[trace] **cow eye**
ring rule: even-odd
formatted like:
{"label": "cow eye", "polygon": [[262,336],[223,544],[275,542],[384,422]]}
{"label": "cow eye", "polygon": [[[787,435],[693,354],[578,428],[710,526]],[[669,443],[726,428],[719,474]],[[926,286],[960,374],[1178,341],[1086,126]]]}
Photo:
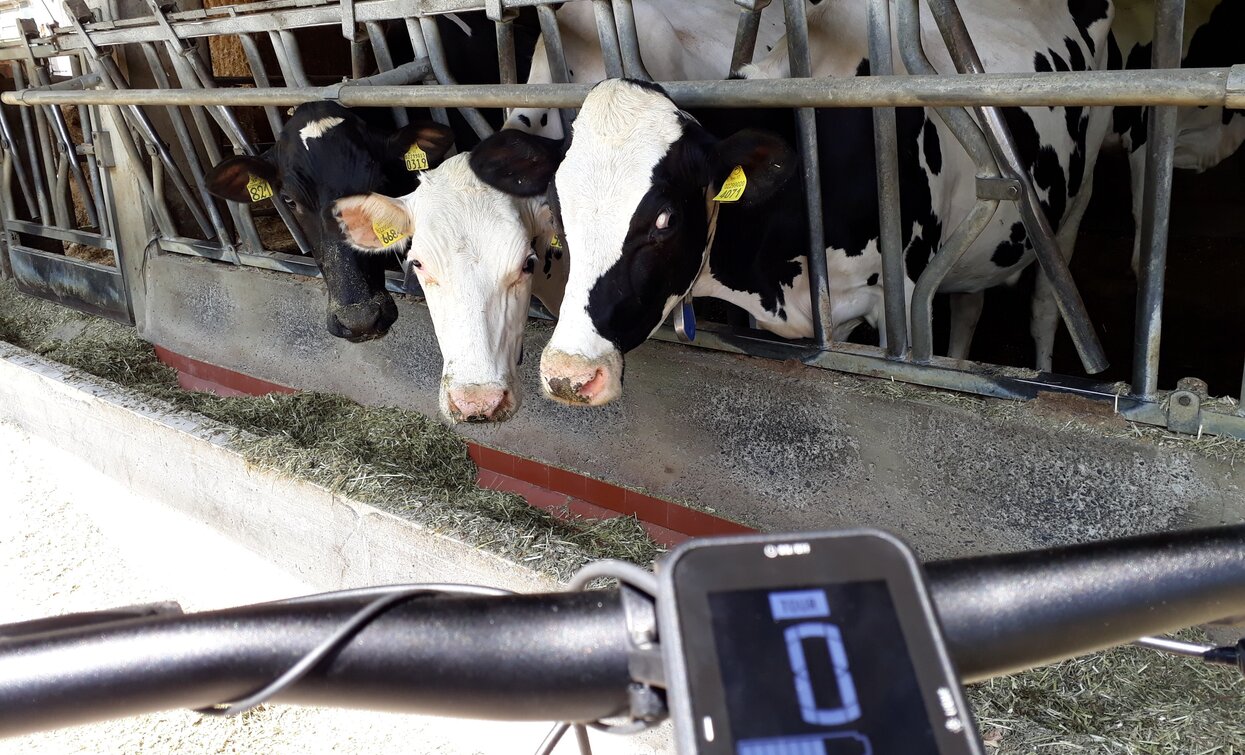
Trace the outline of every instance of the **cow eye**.
{"label": "cow eye", "polygon": [[522,274],[529,274],[533,273],[537,262],[537,256],[534,254],[529,254],[525,260],[522,269]]}
{"label": "cow eye", "polygon": [[423,265],[419,260],[416,259],[411,261],[411,267],[417,269],[422,269]]}
{"label": "cow eye", "polygon": [[280,196],[285,205],[291,209],[297,210],[297,204],[295,200],[290,196],[286,194],[281,194]]}
{"label": "cow eye", "polygon": [[665,208],[657,217],[654,226],[655,230],[667,230],[678,221],[677,215],[672,208]]}

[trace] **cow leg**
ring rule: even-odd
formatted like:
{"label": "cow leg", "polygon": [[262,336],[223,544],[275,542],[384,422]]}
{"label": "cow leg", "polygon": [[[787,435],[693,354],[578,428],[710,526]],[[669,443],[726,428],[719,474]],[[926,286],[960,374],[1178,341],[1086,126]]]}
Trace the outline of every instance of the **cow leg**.
{"label": "cow leg", "polygon": [[1129,153],[1130,181],[1132,212],[1134,224],[1134,239],[1131,263],[1135,276],[1139,279],[1139,269],[1141,245],[1142,205],[1143,204],[1146,151],[1143,147],[1139,147]]}
{"label": "cow leg", "polygon": [[984,291],[966,293],[950,293],[950,333],[948,355],[952,359],[967,360],[975,329],[984,306]]}
{"label": "cow leg", "polygon": [[[1054,342],[1061,318],[1053,290],[1046,275],[1039,270],[1032,303],[1031,334],[1034,340],[1036,356],[1035,365],[1038,370],[1048,372],[1052,369],[1052,358]],[[1071,261],[1080,224],[1086,210],[1092,191],[1092,181],[1088,177],[1066,216],[1064,224],[1056,234],[1056,243],[1065,261]]]}

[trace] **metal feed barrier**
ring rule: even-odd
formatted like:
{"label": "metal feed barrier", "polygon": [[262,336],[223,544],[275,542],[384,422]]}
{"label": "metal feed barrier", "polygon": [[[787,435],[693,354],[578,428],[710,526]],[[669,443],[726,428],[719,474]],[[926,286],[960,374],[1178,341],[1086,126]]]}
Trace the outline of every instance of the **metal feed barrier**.
{"label": "metal feed barrier", "polygon": [[[662,82],[682,107],[796,107],[811,225],[809,255],[816,334],[812,341],[783,341],[717,325],[701,328],[696,345],[1001,398],[1027,399],[1042,391],[1070,392],[1109,402],[1127,419],[1186,432],[1245,436],[1245,410],[1207,410],[1194,390],[1162,394],[1156,389],[1177,106],[1245,107],[1245,68],[1179,70],[1185,0],[1157,0],[1152,70],[986,75],[954,0],[925,0],[959,72],[939,75],[921,50],[919,0],[869,0],[871,77],[811,80],[805,1],[783,0],[793,79]],[[267,250],[248,207],[218,202],[207,193],[204,168],[222,159],[215,128],[242,154],[256,154],[232,108],[260,107],[274,134],[284,122],[281,108],[315,100],[334,100],[346,106],[392,107],[398,124],[407,122],[402,106],[431,107],[435,118],[448,123],[446,108],[457,108],[482,138],[492,131],[476,107],[557,107],[569,122],[590,86],[570,83],[555,13],[548,0],[283,0],[172,12],[150,0],[141,16],[117,19],[69,0],[70,27],[40,37],[30,26],[24,39],[0,46],[0,60],[10,61],[17,90],[2,95],[4,222],[14,276],[27,288],[75,306],[130,320],[134,266],[123,261],[148,249],[122,249],[112,232],[119,218],[151,229],[151,245],[159,250],[308,275],[318,274],[310,257]],[[1150,105],[1141,266],[1131,390],[1124,392],[1087,380],[934,357],[931,303],[940,283],[1004,202],[1015,202],[1087,374],[1105,370],[1107,361],[999,108],[1032,105]],[[874,107],[887,349],[832,342],[814,112],[818,107]],[[977,165],[977,204],[930,262],[916,284],[910,312],[904,310],[895,106],[931,106]],[[499,85],[459,85],[451,75],[434,15],[482,10],[497,28]],[[630,0],[571,0],[592,3],[607,73],[646,78]],[[293,30],[336,25],[350,47],[351,81],[312,87]],[[512,23],[520,7],[536,6],[554,84],[518,86]],[[195,44],[202,39],[234,36],[245,54],[253,86],[219,88]],[[770,0],[734,0],[740,17],[730,74],[752,61],[762,11]],[[112,270],[29,247],[30,237],[84,243],[112,250],[119,264]],[[145,208],[116,206],[107,170],[118,158],[142,167],[139,188]],[[403,24],[416,60],[396,66],[382,26],[386,21]],[[80,143],[74,143],[57,106],[76,106],[83,122]],[[895,77],[890,44],[893,6],[903,64],[912,75]],[[117,60],[125,59],[131,74],[144,62],[154,88],[133,89]],[[308,250],[282,201],[273,204],[297,250]],[[70,202],[71,183],[87,201],[88,218],[75,228]],[[174,155],[153,123],[152,114],[162,110],[179,155]],[[72,77],[54,82],[47,64],[67,58]],[[284,86],[275,86],[260,49],[268,45]],[[362,79],[367,41],[381,73]],[[15,177],[26,206],[23,220],[13,198]],[[184,213],[172,209],[165,185],[171,186]],[[399,293],[403,281],[394,272],[388,286]],[[675,340],[674,330],[664,329],[658,337]]]}

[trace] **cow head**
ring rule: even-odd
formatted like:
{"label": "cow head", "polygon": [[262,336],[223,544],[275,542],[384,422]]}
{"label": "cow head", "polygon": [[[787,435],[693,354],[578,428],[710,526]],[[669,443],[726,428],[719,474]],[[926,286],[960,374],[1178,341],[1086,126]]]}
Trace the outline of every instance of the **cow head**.
{"label": "cow head", "polygon": [[387,135],[378,133],[355,113],[333,102],[319,102],[299,105],[281,132],[274,147],[258,157],[242,156],[230,158],[215,166],[207,178],[210,192],[231,201],[250,202],[253,196],[247,185],[256,186],[256,178],[268,184],[275,200],[287,203],[311,248],[328,290],[327,329],[332,335],[357,342],[384,336],[398,316],[396,306],[385,287],[385,259],[347,244],[332,211],[332,203],[341,197],[372,191],[409,192],[418,182],[418,173],[410,170],[404,156],[416,145],[423,151],[430,166],[438,164],[452,144],[454,138],[449,128],[432,122],[415,122]]}
{"label": "cow head", "polygon": [[453,157],[438,168],[423,174],[419,189],[397,200],[373,194],[337,201],[336,217],[352,245],[367,252],[386,248],[385,237],[411,236],[407,259],[424,292],[443,357],[441,410],[451,421],[502,421],[513,415],[521,401],[517,370],[534,278],[549,275],[547,252],[554,229],[543,195],[560,153],[560,143],[504,129],[486,140],[470,153]]}
{"label": "cow head", "polygon": [[701,274],[707,256],[716,212],[712,197],[738,166],[746,176],[747,186],[736,206],[756,205],[774,194],[793,175],[795,160],[790,145],[770,133],[746,129],[719,141],[681,110],[656,85],[626,80],[609,80],[592,89],[576,121],[572,140],[548,193],[557,221],[574,256],[559,319],[541,360],[542,388],[549,397],[575,405],[602,405],[622,395],[623,354],[644,342],[688,292]]}

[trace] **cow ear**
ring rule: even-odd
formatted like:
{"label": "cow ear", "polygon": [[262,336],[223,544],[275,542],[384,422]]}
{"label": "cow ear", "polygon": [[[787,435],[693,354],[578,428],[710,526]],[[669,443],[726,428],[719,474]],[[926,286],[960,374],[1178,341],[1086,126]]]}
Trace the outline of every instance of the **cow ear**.
{"label": "cow ear", "polygon": [[755,206],[768,200],[788,183],[795,174],[798,160],[796,152],[783,138],[771,132],[757,129],[744,129],[719,142],[717,146],[717,184],[720,188],[737,166],[741,169],[746,179],[746,186],[738,204],[746,207]]}
{"label": "cow ear", "polygon": [[367,252],[379,252],[395,246],[412,234],[412,224],[408,210],[402,202],[379,194],[373,194],[349,196],[336,201],[332,209],[334,217],[338,222],[348,243],[355,248]]}
{"label": "cow ear", "polygon": [[545,192],[563,156],[562,142],[513,129],[503,129],[484,140],[470,152],[469,164],[474,173],[485,183],[494,188],[514,196],[527,197],[537,196]]}
{"label": "cow ear", "polygon": [[403,160],[414,145],[426,154],[427,168],[437,167],[454,144],[454,132],[447,126],[431,121],[423,120],[414,122],[402,127],[388,138],[386,147],[388,159]]}
{"label": "cow ear", "polygon": [[281,183],[277,167],[265,155],[260,157],[246,156],[238,156],[230,158],[213,167],[206,178],[207,188],[213,195],[233,202],[248,203],[255,201],[248,186],[259,179],[267,183],[273,192],[279,191]]}

